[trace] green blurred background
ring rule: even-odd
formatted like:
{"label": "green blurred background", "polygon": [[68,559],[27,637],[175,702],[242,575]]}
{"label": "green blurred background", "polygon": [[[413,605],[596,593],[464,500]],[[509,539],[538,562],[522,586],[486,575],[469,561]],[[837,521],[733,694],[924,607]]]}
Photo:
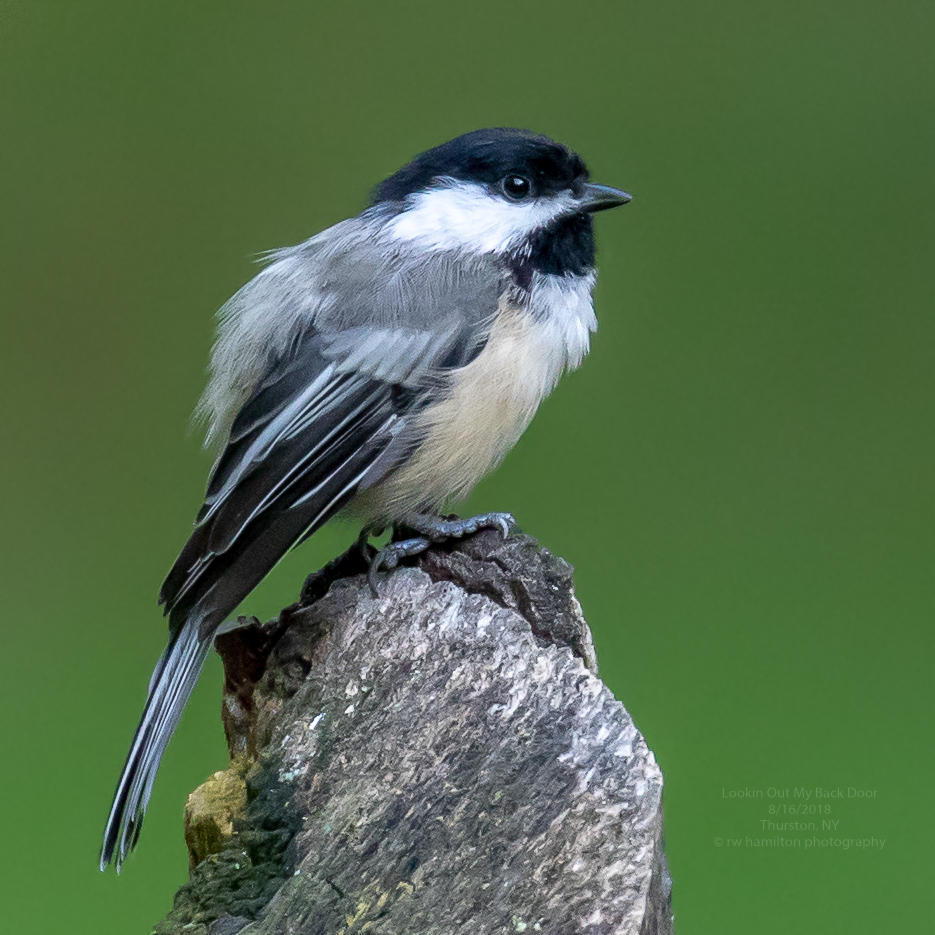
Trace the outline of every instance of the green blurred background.
{"label": "green blurred background", "polygon": [[[0,1],[0,333],[3,651],[0,888],[8,933],[146,933],[187,875],[180,816],[187,792],[224,763],[217,660],[212,660],[161,770],[140,848],[119,879],[95,869],[101,827],[165,632],[154,598],[197,510],[210,460],[185,426],[202,384],[216,308],[252,274],[255,252],[298,241],[364,207],[369,188],[419,151],[480,125],[521,125],[555,136],[586,156],[595,179],[633,191],[632,206],[599,218],[598,332],[587,364],[558,389],[503,467],[477,489],[466,509],[511,509],[525,528],[576,566],[579,595],[595,635],[605,680],[633,714],[666,772],[667,841],[679,933],[912,931],[927,928],[931,868],[933,523],[935,92],[935,5],[917,2],[511,3],[141,3]],[[873,800],[829,800],[837,837],[885,840],[883,849],[756,848],[745,840],[771,837],[768,789],[877,789]],[[266,618],[296,597],[304,575],[343,548],[355,531],[330,528],[280,566],[244,608]],[[761,801],[724,798],[735,789],[762,789]]]}

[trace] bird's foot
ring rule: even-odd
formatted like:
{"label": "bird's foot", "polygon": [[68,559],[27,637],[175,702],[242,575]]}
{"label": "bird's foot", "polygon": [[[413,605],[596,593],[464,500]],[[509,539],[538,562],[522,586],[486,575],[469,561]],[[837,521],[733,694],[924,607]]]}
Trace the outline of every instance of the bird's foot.
{"label": "bird's foot", "polygon": [[394,570],[401,560],[424,552],[434,543],[471,535],[486,529],[499,529],[505,539],[516,524],[512,514],[501,512],[491,512],[463,519],[457,518],[452,519],[429,516],[408,517],[406,522],[396,527],[396,532],[417,534],[387,543],[372,559],[368,575],[368,580],[374,597],[378,597],[378,574],[381,569]]}
{"label": "bird's foot", "polygon": [[368,580],[372,593],[375,598],[379,597],[378,582],[378,573],[383,567],[389,572],[397,567],[401,559],[422,553],[430,547],[431,541],[424,537],[414,537],[403,540],[390,542],[378,551],[371,561],[368,576]]}
{"label": "bird's foot", "polygon": [[487,529],[499,529],[505,539],[516,524],[514,517],[510,513],[500,512],[490,512],[467,518],[447,518],[421,515],[408,518],[405,523],[400,524],[397,528],[405,533],[412,532],[433,542],[439,542],[454,538],[460,538]]}

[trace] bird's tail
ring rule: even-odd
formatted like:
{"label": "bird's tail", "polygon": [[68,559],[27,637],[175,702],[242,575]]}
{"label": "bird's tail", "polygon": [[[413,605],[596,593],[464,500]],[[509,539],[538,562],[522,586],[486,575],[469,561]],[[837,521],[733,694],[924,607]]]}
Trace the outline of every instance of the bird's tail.
{"label": "bird's tail", "polygon": [[190,619],[174,637],[156,667],[150,682],[148,699],[118,784],[104,834],[100,863],[103,872],[112,860],[119,873],[122,863],[137,842],[156,773],[164,751],[174,732],[204,664],[211,641],[199,637],[199,621]]}

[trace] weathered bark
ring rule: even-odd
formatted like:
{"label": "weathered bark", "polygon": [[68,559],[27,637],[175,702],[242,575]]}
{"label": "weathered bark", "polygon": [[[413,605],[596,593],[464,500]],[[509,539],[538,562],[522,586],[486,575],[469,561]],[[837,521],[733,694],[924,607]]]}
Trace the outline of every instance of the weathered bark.
{"label": "weathered bark", "polygon": [[671,933],[670,886],[662,844],[662,773],[624,708],[598,678],[590,634],[572,590],[571,567],[525,537],[485,533],[453,546],[434,548],[414,564],[385,578],[376,600],[366,584],[362,555],[352,550],[308,580],[299,601],[268,625],[253,624],[216,640],[227,672],[223,714],[233,764],[192,793],[186,813],[186,836],[192,860],[191,881],[177,893],[174,909],[155,931],[191,935],[318,935],[362,932],[407,935],[520,932],[569,933]]}

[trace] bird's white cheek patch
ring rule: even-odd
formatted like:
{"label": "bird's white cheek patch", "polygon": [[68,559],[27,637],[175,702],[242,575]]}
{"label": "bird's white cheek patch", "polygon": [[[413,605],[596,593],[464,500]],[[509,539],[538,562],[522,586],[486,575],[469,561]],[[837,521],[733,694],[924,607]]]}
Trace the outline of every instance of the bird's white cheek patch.
{"label": "bird's white cheek patch", "polygon": [[573,209],[571,195],[514,203],[488,191],[481,185],[459,182],[453,182],[410,196],[406,209],[388,224],[388,231],[393,238],[414,243],[426,250],[469,250],[481,253],[499,253],[515,248],[534,231]]}

